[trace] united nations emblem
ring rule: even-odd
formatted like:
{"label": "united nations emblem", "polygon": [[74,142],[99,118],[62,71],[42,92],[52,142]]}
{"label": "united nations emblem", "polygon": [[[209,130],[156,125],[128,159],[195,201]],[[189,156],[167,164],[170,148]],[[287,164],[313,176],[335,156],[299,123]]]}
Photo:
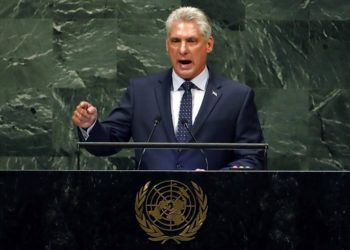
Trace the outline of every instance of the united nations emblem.
{"label": "united nations emblem", "polygon": [[200,186],[191,181],[192,188],[179,181],[173,180],[167,180],[159,183],[150,188],[151,181],[147,182],[139,191],[136,196],[135,205],[136,218],[141,228],[150,236],[148,240],[155,241],[161,241],[162,244],[169,240],[173,240],[179,244],[183,241],[189,241],[195,238],[195,235],[203,224],[206,218],[208,209],[207,202],[207,198]]}

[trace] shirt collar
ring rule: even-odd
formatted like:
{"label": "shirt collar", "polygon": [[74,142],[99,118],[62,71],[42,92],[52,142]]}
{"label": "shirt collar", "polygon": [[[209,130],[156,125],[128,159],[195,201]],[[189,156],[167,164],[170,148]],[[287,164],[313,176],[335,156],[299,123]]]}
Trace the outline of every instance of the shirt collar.
{"label": "shirt collar", "polygon": [[[205,91],[206,87],[209,77],[209,72],[207,66],[206,66],[202,72],[190,81],[199,89]],[[183,79],[179,76],[176,73],[173,68],[172,74],[173,90],[177,91],[186,80]]]}

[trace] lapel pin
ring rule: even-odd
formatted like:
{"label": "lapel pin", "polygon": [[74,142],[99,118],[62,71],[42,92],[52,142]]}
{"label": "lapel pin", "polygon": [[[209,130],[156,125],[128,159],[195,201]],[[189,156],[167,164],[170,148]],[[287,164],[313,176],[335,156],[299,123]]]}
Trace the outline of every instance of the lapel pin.
{"label": "lapel pin", "polygon": [[213,89],[212,92],[212,94],[216,96],[217,96],[217,91],[216,93]]}

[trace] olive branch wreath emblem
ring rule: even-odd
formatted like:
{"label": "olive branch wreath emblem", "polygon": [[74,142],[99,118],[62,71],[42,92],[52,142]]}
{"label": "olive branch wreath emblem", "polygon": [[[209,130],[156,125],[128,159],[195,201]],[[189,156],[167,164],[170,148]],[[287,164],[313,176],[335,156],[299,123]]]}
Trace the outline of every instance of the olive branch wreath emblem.
{"label": "olive branch wreath emblem", "polygon": [[139,191],[136,196],[135,203],[135,210],[136,218],[139,223],[140,227],[151,237],[147,238],[152,241],[161,241],[161,245],[162,244],[169,240],[173,240],[179,244],[183,241],[189,241],[194,239],[197,232],[203,224],[207,216],[208,207],[207,204],[207,198],[200,186],[199,186],[191,180],[191,183],[195,191],[196,197],[199,204],[198,211],[195,219],[193,219],[192,223],[186,226],[178,235],[170,236],[165,234],[156,226],[146,219],[146,217],[143,212],[143,207],[146,197],[151,181],[148,181]]}

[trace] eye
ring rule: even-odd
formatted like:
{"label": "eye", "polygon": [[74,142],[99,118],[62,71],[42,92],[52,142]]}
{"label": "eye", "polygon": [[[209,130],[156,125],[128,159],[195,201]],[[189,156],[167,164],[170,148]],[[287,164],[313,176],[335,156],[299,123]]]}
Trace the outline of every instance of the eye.
{"label": "eye", "polygon": [[196,43],[197,41],[197,39],[193,37],[189,38],[187,40],[188,43]]}
{"label": "eye", "polygon": [[172,43],[177,43],[181,42],[181,40],[177,38],[171,38],[170,41]]}

